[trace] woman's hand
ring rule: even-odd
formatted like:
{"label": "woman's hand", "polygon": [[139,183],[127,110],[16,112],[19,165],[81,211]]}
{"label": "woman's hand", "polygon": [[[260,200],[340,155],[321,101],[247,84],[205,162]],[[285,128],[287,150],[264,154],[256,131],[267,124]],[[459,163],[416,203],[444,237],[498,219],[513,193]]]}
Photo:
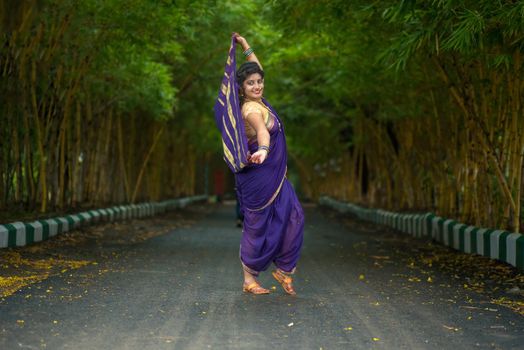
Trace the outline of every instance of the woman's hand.
{"label": "woman's hand", "polygon": [[263,149],[261,149],[252,154],[248,160],[252,163],[256,164],[260,164],[264,162],[267,157],[268,153],[267,150]]}
{"label": "woman's hand", "polygon": [[246,39],[239,34],[235,32],[233,34],[237,43],[239,43],[243,47],[248,46],[247,41]]}

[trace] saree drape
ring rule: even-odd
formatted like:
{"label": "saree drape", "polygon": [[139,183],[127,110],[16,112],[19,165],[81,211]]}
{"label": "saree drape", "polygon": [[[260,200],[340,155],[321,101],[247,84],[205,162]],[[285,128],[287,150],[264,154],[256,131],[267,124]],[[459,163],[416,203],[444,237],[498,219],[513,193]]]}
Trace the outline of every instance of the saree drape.
{"label": "saree drape", "polygon": [[236,44],[233,36],[226,65],[224,75],[214,107],[216,124],[221,133],[224,159],[232,171],[235,173],[241,170],[248,164],[247,157],[248,153],[247,141],[243,124],[238,94],[238,85],[235,78],[236,60],[235,52]]}
{"label": "saree drape", "polygon": [[284,272],[293,273],[300,255],[303,238],[304,216],[302,208],[293,188],[286,178],[287,166],[287,149],[283,125],[275,110],[264,98],[262,102],[270,112],[270,118],[274,118],[273,125],[269,131],[270,137],[270,151],[265,161],[261,165],[247,162],[248,154],[257,152],[258,144],[255,139],[248,143],[238,100],[238,89],[234,80],[235,68],[235,41],[233,37],[226,69],[215,107],[215,116],[218,127],[222,134],[225,161],[235,174],[237,193],[244,219],[243,231],[240,248],[240,258],[244,269],[255,275],[269,267],[272,262]]}

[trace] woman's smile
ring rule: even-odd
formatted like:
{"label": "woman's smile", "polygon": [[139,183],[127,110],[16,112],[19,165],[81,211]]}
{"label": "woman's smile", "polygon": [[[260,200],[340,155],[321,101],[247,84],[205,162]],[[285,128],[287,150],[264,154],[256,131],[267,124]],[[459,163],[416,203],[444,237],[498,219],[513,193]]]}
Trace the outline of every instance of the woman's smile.
{"label": "woman's smile", "polygon": [[264,80],[259,73],[252,74],[244,81],[243,86],[244,93],[246,98],[251,99],[259,99],[262,95],[264,88]]}

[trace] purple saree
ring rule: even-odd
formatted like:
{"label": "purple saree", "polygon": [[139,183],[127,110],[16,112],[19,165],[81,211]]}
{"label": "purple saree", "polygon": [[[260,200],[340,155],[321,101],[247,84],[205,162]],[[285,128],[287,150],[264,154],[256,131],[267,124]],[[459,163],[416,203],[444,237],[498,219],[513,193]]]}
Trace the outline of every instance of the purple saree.
{"label": "purple saree", "polygon": [[245,133],[238,97],[238,87],[235,80],[235,41],[233,37],[226,68],[225,74],[215,106],[215,118],[222,135],[225,160],[235,174],[237,193],[244,216],[244,226],[240,249],[240,259],[245,270],[255,275],[267,269],[272,262],[281,270],[288,273],[294,273],[299,257],[303,239],[304,216],[302,208],[291,185],[286,178],[287,164],[287,148],[282,124],[276,112],[264,98],[263,102],[270,112],[269,117],[274,119],[270,131],[270,153],[262,164],[247,163],[248,154],[256,152],[258,146],[256,139],[248,144]]}

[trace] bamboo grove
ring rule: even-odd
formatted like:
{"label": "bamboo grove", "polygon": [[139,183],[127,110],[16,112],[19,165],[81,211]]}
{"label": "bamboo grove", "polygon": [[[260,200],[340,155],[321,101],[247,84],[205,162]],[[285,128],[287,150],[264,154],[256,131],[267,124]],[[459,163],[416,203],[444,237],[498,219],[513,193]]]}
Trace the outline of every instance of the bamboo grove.
{"label": "bamboo grove", "polygon": [[0,1],[2,25],[0,123],[0,208],[20,205],[41,211],[173,197],[206,191],[203,177],[215,168],[222,169],[220,144],[211,112],[232,31],[241,32],[253,45],[266,70],[266,95],[284,118],[290,158],[290,177],[304,197],[315,199],[322,193],[368,206],[407,211],[429,210],[470,224],[520,231],[521,225],[524,149],[523,71],[524,27],[524,1],[508,0],[450,1],[387,0],[383,1],[308,0],[238,1],[67,0],[5,1]]}
{"label": "bamboo grove", "polygon": [[[2,30],[0,58],[1,89],[0,108],[0,164],[1,168],[0,209],[23,206],[26,210],[38,209],[42,212],[87,206],[160,199],[194,194],[198,187],[196,169],[206,156],[206,142],[194,142],[207,139],[210,128],[197,129],[207,111],[201,104],[190,108],[199,92],[194,64],[204,65],[209,61],[209,50],[195,51],[195,30],[203,23],[196,20],[208,11],[204,2],[130,0],[92,0],[78,1],[66,0],[16,1],[2,0],[0,4]],[[216,53],[227,50],[227,33],[222,40],[222,48],[210,50]],[[202,24],[208,26],[217,25],[218,20]],[[179,102],[186,95],[189,102]]]}
{"label": "bamboo grove", "polygon": [[326,49],[323,58],[314,59],[330,66],[327,71],[319,71],[323,80],[338,86],[339,91],[317,89],[316,95],[324,97],[316,116],[326,115],[326,96],[331,102],[330,114],[340,130],[339,140],[348,151],[331,152],[332,157],[315,158],[317,171],[307,171],[312,196],[324,193],[370,206],[399,210],[431,210],[445,216],[481,226],[502,228],[519,231],[521,222],[522,174],[524,155],[524,112],[522,104],[524,93],[522,56],[524,47],[524,1],[427,1],[405,0],[380,2],[360,1],[350,2],[338,1],[303,2],[297,7],[291,2],[278,2],[279,23],[290,33],[312,38]]}

